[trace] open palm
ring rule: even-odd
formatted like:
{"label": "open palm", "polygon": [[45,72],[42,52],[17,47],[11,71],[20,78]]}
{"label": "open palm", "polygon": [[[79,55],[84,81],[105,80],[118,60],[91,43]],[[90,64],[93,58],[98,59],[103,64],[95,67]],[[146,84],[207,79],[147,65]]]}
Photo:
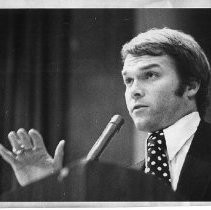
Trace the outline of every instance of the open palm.
{"label": "open palm", "polygon": [[54,159],[49,155],[44,144],[43,139],[39,132],[35,129],[31,129],[28,133],[22,128],[17,131],[17,133],[13,131],[8,134],[8,138],[11,144],[13,152],[10,151],[0,144],[0,154],[4,160],[10,164],[13,169],[17,179],[22,186],[26,185],[30,183],[38,180],[53,173],[58,170],[62,168],[63,159],[64,151],[64,140],[60,141],[55,151]]}

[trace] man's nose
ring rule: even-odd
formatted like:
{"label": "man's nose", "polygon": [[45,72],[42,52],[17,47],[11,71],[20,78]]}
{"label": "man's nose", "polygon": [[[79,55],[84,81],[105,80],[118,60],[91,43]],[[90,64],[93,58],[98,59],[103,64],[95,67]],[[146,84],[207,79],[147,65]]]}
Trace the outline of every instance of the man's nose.
{"label": "man's nose", "polygon": [[131,97],[135,99],[140,98],[144,96],[144,90],[142,86],[138,82],[134,82],[133,86],[131,88]]}

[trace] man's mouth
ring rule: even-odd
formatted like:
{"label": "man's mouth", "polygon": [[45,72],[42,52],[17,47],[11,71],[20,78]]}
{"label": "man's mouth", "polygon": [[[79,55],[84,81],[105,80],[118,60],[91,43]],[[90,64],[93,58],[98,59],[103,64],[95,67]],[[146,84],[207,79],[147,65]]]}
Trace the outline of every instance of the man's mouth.
{"label": "man's mouth", "polygon": [[139,110],[141,110],[149,106],[143,105],[135,105],[132,110],[132,112]]}

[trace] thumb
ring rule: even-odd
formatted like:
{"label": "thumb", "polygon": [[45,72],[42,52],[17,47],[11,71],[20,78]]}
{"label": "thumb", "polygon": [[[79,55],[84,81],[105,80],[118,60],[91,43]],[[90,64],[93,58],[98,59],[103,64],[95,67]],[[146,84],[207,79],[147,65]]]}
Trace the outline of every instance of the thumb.
{"label": "thumb", "polygon": [[61,140],[57,146],[55,151],[54,158],[55,169],[57,170],[62,168],[63,162],[64,150],[65,140]]}

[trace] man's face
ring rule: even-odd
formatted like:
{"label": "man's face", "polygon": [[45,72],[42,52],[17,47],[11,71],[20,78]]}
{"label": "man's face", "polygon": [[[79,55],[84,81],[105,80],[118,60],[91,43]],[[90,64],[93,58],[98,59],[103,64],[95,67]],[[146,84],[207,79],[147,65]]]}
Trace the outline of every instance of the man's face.
{"label": "man's face", "polygon": [[179,78],[177,73],[175,64],[172,58],[166,55],[160,56],[151,56],[145,55],[140,57],[136,57],[129,54],[126,58],[123,69],[122,73],[124,82],[126,86],[125,97],[128,110],[136,126],[139,130],[151,132],[168,127],[179,119],[183,116],[187,114],[188,110],[188,97],[184,94],[181,96],[177,96],[175,93],[178,88],[179,84]]}

